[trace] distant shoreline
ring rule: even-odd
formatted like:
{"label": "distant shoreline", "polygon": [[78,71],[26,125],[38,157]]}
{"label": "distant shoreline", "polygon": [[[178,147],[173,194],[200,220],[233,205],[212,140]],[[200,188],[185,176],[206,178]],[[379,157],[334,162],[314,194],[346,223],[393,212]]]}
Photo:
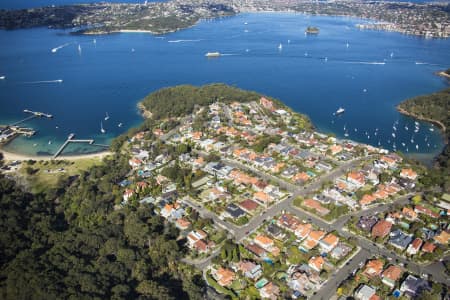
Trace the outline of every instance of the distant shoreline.
{"label": "distant shoreline", "polygon": [[68,155],[61,155],[54,159],[52,155],[42,155],[44,156],[22,154],[6,151],[0,147],[0,153],[2,153],[4,161],[12,161],[16,160],[20,161],[33,160],[39,161],[40,160],[46,161],[51,160],[76,160],[92,158],[98,158],[103,159],[103,158],[112,154],[112,152],[108,151],[104,151],[93,153],[84,154]]}

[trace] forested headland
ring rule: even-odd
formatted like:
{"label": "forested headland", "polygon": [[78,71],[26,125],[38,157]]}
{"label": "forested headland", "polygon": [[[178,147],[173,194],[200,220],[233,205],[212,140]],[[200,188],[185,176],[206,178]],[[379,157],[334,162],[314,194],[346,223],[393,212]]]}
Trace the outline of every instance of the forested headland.
{"label": "forested headland", "polygon": [[446,145],[441,154],[436,158],[436,162],[429,175],[428,179],[430,184],[434,183],[442,187],[446,192],[450,192],[450,147],[449,143],[450,139],[450,87],[441,91],[427,95],[420,96],[409,99],[403,102],[398,105],[398,110],[403,113],[418,119],[428,121],[439,125],[443,131],[445,142],[446,140]]}

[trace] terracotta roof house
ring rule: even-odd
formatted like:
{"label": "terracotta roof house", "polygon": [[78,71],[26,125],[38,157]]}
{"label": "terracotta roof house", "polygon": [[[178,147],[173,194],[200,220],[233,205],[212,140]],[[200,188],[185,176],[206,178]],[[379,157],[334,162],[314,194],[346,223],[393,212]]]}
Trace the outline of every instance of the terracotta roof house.
{"label": "terracotta roof house", "polygon": [[272,201],[271,197],[267,194],[263,192],[255,192],[253,196],[254,200],[261,204],[266,206]]}
{"label": "terracotta roof house", "polygon": [[336,247],[339,241],[339,238],[333,234],[331,233],[330,233],[326,236],[319,242],[320,246],[320,247],[323,251],[328,253]]}
{"label": "terracotta roof house", "polygon": [[363,196],[359,202],[361,206],[365,206],[369,205],[373,202],[377,200],[377,198],[375,196],[367,194],[363,195]]}
{"label": "terracotta roof house", "polygon": [[307,237],[310,233],[312,229],[312,224],[308,223],[304,224],[299,224],[296,229],[295,231],[295,235],[301,239],[303,239]]}
{"label": "terracotta roof house", "polygon": [[250,261],[242,261],[238,264],[240,272],[244,273],[244,276],[253,280],[257,280],[262,274],[262,270],[261,266]]}
{"label": "terracotta roof house", "polygon": [[303,201],[303,205],[308,208],[315,210],[318,214],[322,216],[326,215],[330,212],[329,209],[326,208],[321,205],[321,203],[315,200],[311,199],[307,199]]}
{"label": "terracotta roof house", "polygon": [[264,257],[266,255],[266,251],[261,247],[255,244],[247,244],[249,245],[245,246],[246,249],[254,254],[258,257]]}
{"label": "terracotta roof house", "polygon": [[408,247],[406,251],[406,253],[410,255],[414,255],[418,253],[419,250],[423,243],[423,241],[419,238],[415,238],[411,244]]}
{"label": "terracotta roof house", "polygon": [[286,214],[282,214],[277,221],[277,224],[282,227],[286,228],[292,231],[295,231],[300,224],[302,224],[300,220],[293,215],[288,213],[284,213]]}
{"label": "terracotta roof house", "polygon": [[325,263],[325,261],[322,256],[316,256],[318,257],[313,257],[308,261],[308,265],[314,270],[320,273],[321,269],[322,271],[323,266]]}
{"label": "terracotta roof house", "polygon": [[261,105],[265,108],[272,111],[273,110],[274,110],[273,102],[269,100],[264,97],[261,97],[260,100],[260,105]]}
{"label": "terracotta roof house", "polygon": [[317,246],[320,240],[324,237],[326,233],[322,231],[311,231],[307,238],[303,242],[301,245],[301,248],[306,251],[308,251],[312,249]]}
{"label": "terracotta roof house", "polygon": [[437,243],[444,245],[448,245],[450,238],[450,234],[446,231],[443,230],[440,234],[435,236],[434,239]]}
{"label": "terracotta roof house", "polygon": [[235,278],[235,273],[229,269],[221,267],[219,269],[214,272],[212,272],[213,277],[214,277],[219,285],[223,286],[227,286],[231,285],[231,284]]}
{"label": "terracotta roof house", "polygon": [[250,199],[247,199],[239,203],[239,207],[243,210],[248,213],[253,213],[259,206],[260,205],[256,202]]}
{"label": "terracotta roof house", "polygon": [[401,277],[403,273],[402,269],[399,267],[394,265],[390,265],[385,271],[384,270],[381,276],[382,277],[382,281],[383,283],[391,288],[394,288],[396,283]]}
{"label": "terracotta roof house", "polygon": [[352,183],[356,185],[357,186],[361,186],[365,185],[365,178],[363,173],[361,172],[351,172],[347,174],[347,181]]}
{"label": "terracotta roof house", "polygon": [[363,270],[363,275],[364,275],[369,278],[380,276],[383,269],[383,263],[381,260],[375,259],[373,260],[369,260],[366,264],[364,272]]}
{"label": "terracotta roof house", "polygon": [[417,178],[418,174],[410,168],[404,168],[406,169],[402,169],[400,173],[400,177],[409,179],[414,180]]}
{"label": "terracotta roof house", "polygon": [[189,228],[191,224],[191,222],[190,222],[184,218],[179,218],[176,222],[176,227],[181,230],[185,230]]}
{"label": "terracotta roof house", "polygon": [[259,290],[259,291],[261,298],[265,299],[269,299],[274,300],[278,299],[279,294],[280,292],[279,287],[271,282],[270,282],[260,289]]}
{"label": "terracotta roof house", "polygon": [[436,245],[432,243],[427,241],[428,242],[425,242],[421,250],[423,251],[421,252],[428,253],[433,253],[436,247]]}
{"label": "terracotta roof house", "polygon": [[434,212],[430,209],[420,205],[416,205],[414,209],[414,211],[418,213],[422,213],[427,215],[433,218],[439,218],[439,214],[438,214]]}
{"label": "terracotta roof house", "polygon": [[392,223],[389,222],[384,220],[379,220],[372,228],[372,237],[382,237],[382,238],[386,237],[389,233],[392,227]]}
{"label": "terracotta roof house", "polygon": [[414,210],[414,209],[406,207],[403,207],[402,211],[402,215],[407,219],[413,221],[417,219],[417,214]]}
{"label": "terracotta roof house", "polygon": [[254,238],[254,243],[267,251],[271,251],[271,250],[274,245],[274,241],[270,238],[264,235],[259,235]]}

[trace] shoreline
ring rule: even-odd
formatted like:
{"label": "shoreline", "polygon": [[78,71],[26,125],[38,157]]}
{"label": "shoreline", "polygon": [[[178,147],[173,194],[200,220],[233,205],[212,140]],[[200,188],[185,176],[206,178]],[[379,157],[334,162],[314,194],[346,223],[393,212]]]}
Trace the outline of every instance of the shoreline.
{"label": "shoreline", "polygon": [[[418,116],[403,109],[398,106],[396,108],[398,112],[404,115],[414,118],[418,120],[425,121],[430,123],[435,124],[439,126],[441,131],[445,137],[446,132],[446,128],[443,123],[437,120],[425,118],[420,116]],[[444,139],[444,144],[446,144],[449,142]]]}
{"label": "shoreline", "polygon": [[94,153],[83,154],[71,155],[63,155],[56,157],[58,158],[53,158],[53,156],[45,155],[43,156],[22,154],[6,151],[0,147],[0,153],[3,153],[3,161],[19,161],[34,160],[38,161],[61,160],[77,160],[93,158],[97,158],[102,159],[112,154],[112,152],[108,150]]}
{"label": "shoreline", "polygon": [[138,102],[137,105],[138,108],[142,117],[145,117],[143,118],[148,119],[152,117],[152,113],[148,110],[145,107],[142,103],[142,100]]}
{"label": "shoreline", "polygon": [[448,74],[444,71],[439,71],[435,73],[437,76],[443,77],[449,80],[450,80],[450,74]]}

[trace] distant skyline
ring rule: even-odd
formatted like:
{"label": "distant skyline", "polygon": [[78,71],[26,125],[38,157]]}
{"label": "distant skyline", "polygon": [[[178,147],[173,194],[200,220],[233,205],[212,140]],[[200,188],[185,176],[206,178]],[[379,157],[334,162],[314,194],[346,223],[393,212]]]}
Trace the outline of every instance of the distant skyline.
{"label": "distant skyline", "polygon": [[[105,1],[97,0],[0,0],[0,9],[21,9],[26,8],[47,6],[54,5],[65,5],[87,3],[109,2],[116,3],[144,3],[146,0],[109,0]],[[168,0],[148,0],[148,2],[165,2]]]}

